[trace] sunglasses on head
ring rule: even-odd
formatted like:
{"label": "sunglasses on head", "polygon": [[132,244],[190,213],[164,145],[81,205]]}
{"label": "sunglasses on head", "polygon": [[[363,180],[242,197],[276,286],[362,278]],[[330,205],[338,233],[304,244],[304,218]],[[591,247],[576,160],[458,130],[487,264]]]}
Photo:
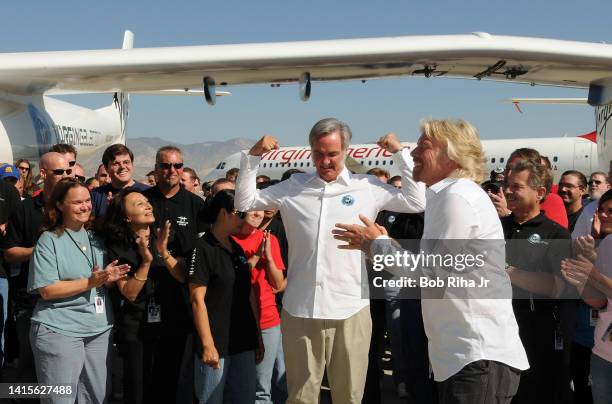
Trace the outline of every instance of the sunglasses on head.
{"label": "sunglasses on head", "polygon": [[50,170],[53,174],[59,176],[64,174],[65,171],[66,175],[71,175],[73,170],[69,168],[70,169],[56,169]]}
{"label": "sunglasses on head", "polygon": [[181,169],[184,165],[184,163],[165,163],[162,162],[158,163],[158,165],[161,169],[168,170],[172,168],[173,167],[177,170]]}
{"label": "sunglasses on head", "polygon": [[246,217],[246,213],[248,212],[243,212],[236,210],[238,209],[233,209],[231,212],[231,214],[236,216],[240,218],[240,219],[244,219]]}

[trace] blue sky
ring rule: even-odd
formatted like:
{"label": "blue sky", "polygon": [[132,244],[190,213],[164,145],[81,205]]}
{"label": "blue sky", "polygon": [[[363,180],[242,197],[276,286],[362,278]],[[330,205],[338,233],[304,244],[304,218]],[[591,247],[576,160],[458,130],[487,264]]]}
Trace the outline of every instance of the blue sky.
{"label": "blue sky", "polygon": [[[507,35],[544,37],[595,42],[612,42],[610,26],[612,1],[506,1],[357,1],[279,1],[151,1],[92,2],[76,1],[40,2],[4,2],[0,30],[0,52],[120,48],[124,29],[135,32],[135,47],[171,46],[408,35],[459,34],[479,31]],[[216,106],[210,107],[197,97],[155,97],[133,96],[130,110],[129,137],[157,136],[183,143],[202,142],[236,137],[257,138],[266,133],[275,134],[284,145],[305,144],[309,128],[320,118],[334,116],[346,121],[353,128],[354,142],[370,141],[389,131],[395,131],[403,140],[412,141],[417,138],[419,120],[426,117],[463,117],[477,126],[483,138],[574,136],[594,130],[593,111],[587,106],[523,106],[524,113],[520,114],[502,100],[512,97],[584,97],[587,91],[449,79],[418,79],[370,80],[364,85],[356,82],[340,83],[314,83],[312,98],[306,103],[299,100],[297,86],[291,85],[275,88],[263,85],[228,88],[234,95],[219,99]],[[69,101],[97,108],[110,102],[110,95],[67,97]]]}

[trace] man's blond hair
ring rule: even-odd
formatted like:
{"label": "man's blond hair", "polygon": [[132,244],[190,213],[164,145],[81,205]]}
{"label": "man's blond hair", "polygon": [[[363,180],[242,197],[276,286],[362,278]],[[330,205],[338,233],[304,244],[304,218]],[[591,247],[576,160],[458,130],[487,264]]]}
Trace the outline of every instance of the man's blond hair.
{"label": "man's blond hair", "polygon": [[446,145],[448,157],[456,163],[459,167],[449,176],[452,178],[464,178],[473,180],[477,183],[481,183],[487,177],[486,166],[486,160],[478,133],[475,127],[468,122],[462,119],[454,120],[437,120],[427,119],[420,122],[421,133],[426,136],[437,140]]}

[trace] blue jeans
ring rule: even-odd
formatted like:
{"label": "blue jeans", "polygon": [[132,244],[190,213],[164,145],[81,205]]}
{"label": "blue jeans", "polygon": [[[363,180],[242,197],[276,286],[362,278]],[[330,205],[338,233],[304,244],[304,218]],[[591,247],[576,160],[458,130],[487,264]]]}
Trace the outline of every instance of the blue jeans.
{"label": "blue jeans", "polygon": [[256,367],[256,396],[255,403],[273,403],[272,396],[272,384],[275,388],[275,393],[274,402],[285,402],[287,398],[287,392],[283,350],[282,349],[282,338],[280,325],[261,330],[265,351],[264,359]]}
{"label": "blue jeans", "polygon": [[591,372],[592,384],[591,388],[594,404],[607,404],[612,403],[612,363],[595,354],[591,354]]}
{"label": "blue jeans", "polygon": [[8,310],[8,301],[9,287],[7,278],[0,278],[0,337],[0,368],[2,367],[4,360],[4,342],[5,340],[4,335],[5,325],[7,320]]}
{"label": "blue jeans", "polygon": [[256,377],[255,351],[247,351],[238,354],[222,358],[220,358],[220,369],[214,369],[202,362],[201,357],[194,356],[194,379],[196,396],[200,404],[221,404],[224,402],[229,402],[239,404],[253,404],[255,395]]}

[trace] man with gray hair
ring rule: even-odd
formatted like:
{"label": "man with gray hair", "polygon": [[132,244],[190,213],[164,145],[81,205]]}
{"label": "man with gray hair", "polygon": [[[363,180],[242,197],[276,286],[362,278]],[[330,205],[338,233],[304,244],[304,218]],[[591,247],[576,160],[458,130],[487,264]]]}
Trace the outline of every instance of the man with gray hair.
{"label": "man with gray hair", "polygon": [[416,183],[412,178],[412,161],[393,133],[380,138],[379,146],[392,155],[396,166],[402,172],[403,186],[401,192],[372,176],[351,174],[344,165],[352,135],[350,127],[333,117],[316,122],[309,135],[311,154],[316,173],[298,173],[279,183],[261,190],[256,189],[257,170],[262,155],[280,147],[273,136],[265,136],[243,155],[236,187],[235,206],[238,211],[279,209],[282,215],[289,246],[289,269],[284,299],[281,325],[287,373],[288,403],[312,403],[318,401],[323,374],[326,368],[333,401],[340,403],[360,403],[363,395],[371,333],[371,322],[367,292],[362,296],[362,255],[356,251],[338,251],[339,242],[333,238],[331,231],[337,222],[353,222],[360,212],[373,220],[381,210],[414,213],[424,211],[424,185]]}

